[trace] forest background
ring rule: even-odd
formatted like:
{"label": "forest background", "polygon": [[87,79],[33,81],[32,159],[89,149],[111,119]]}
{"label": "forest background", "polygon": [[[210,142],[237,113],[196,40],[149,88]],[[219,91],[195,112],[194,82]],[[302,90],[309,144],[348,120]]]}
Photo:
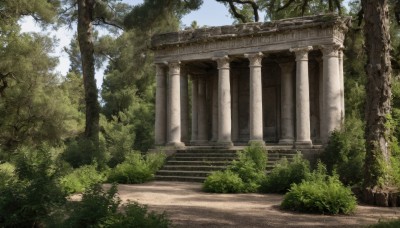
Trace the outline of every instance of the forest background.
{"label": "forest background", "polygon": [[[40,0],[0,1],[0,163],[26,169],[26,174],[19,177],[30,179],[41,166],[58,167],[58,175],[66,175],[81,167],[89,165],[100,171],[112,169],[125,161],[135,151],[146,152],[153,147],[155,90],[155,71],[153,63],[153,54],[149,47],[151,36],[158,33],[183,30],[182,18],[189,13],[198,10],[204,1],[198,0],[183,1],[177,0],[160,1],[146,0],[141,4],[131,5],[127,2],[113,0],[81,1],[95,4],[86,11],[80,11],[75,1]],[[366,153],[365,128],[365,109],[367,76],[364,67],[367,62],[363,25],[360,15],[361,3],[355,0],[347,1],[348,7],[337,7],[344,4],[343,0],[329,1],[312,0],[306,1],[258,0],[258,9],[266,21],[298,16],[334,12],[353,16],[352,26],[346,35],[344,55],[346,120],[342,138],[327,153],[331,168],[335,167],[340,174],[350,173],[356,175],[355,182],[361,183],[363,178],[363,167]],[[393,167],[392,183],[400,183],[400,151],[398,143],[400,139],[400,31],[395,12],[399,12],[399,1],[389,0],[388,4],[390,13],[390,59],[392,72],[390,80],[392,91],[390,116],[385,123],[390,130],[390,144]],[[87,40],[92,41],[91,55],[86,55],[81,48],[83,37],[76,33],[65,50],[68,55],[70,65],[67,73],[61,74],[55,72],[59,58],[53,54],[57,44],[53,38],[41,33],[25,33],[21,31],[21,19],[31,17],[43,29],[56,29],[61,26],[93,26],[93,32]],[[93,87],[85,72],[104,67],[104,80],[99,91]],[[243,18],[233,17],[233,24],[254,20],[252,5],[238,5],[237,11]],[[228,8],[231,15],[235,13],[228,1],[216,1]],[[90,20],[86,25],[80,18],[85,12]],[[198,22],[194,21],[187,27],[198,28]],[[93,64],[84,65],[87,59]],[[90,121],[97,124],[87,126]],[[88,120],[90,113],[95,114]]]}

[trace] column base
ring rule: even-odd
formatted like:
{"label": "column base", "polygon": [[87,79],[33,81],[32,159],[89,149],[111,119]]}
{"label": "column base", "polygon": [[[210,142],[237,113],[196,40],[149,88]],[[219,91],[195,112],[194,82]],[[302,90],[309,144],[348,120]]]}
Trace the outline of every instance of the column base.
{"label": "column base", "polygon": [[217,140],[216,145],[223,147],[233,147],[233,142],[231,141],[218,141]]}
{"label": "column base", "polygon": [[265,145],[265,141],[264,140],[256,139],[252,139],[254,140],[249,140],[248,143],[249,145],[255,143],[256,144],[260,144],[264,146]]}
{"label": "column base", "polygon": [[310,140],[304,140],[300,141],[296,141],[295,144],[295,148],[311,148],[312,146],[312,141]]}
{"label": "column base", "polygon": [[278,143],[278,144],[285,145],[293,145],[294,141],[293,139],[280,139]]}
{"label": "column base", "polygon": [[182,142],[168,142],[166,146],[175,148],[180,149],[185,148],[185,144]]}

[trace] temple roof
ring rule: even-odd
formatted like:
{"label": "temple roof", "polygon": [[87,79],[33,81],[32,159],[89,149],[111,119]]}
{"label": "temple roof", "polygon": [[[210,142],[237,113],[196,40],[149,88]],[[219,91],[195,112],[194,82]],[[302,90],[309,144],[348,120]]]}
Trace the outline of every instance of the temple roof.
{"label": "temple roof", "polygon": [[351,17],[341,17],[335,14],[328,14],[324,15],[320,15],[285,19],[268,22],[247,23],[243,24],[231,25],[185,30],[177,32],[173,32],[154,35],[151,41],[151,49],[162,49],[169,46],[179,46],[193,43],[210,42],[218,40],[228,40],[234,38],[258,36],[263,36],[274,33],[283,33],[286,31],[300,30],[310,28],[318,29],[319,28],[336,27],[344,32],[347,31],[351,21]]}

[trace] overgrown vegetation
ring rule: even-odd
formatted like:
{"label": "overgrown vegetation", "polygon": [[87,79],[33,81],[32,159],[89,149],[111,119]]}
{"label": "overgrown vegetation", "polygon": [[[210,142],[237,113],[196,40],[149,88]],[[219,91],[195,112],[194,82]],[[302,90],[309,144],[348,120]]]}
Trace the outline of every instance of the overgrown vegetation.
{"label": "overgrown vegetation", "polygon": [[363,125],[362,121],[353,117],[348,117],[345,121],[343,128],[339,131],[334,131],[330,137],[328,144],[321,157],[322,162],[326,165],[329,173],[331,174],[335,171],[338,175],[340,180],[346,185],[358,185],[362,183],[363,177],[363,167],[365,155],[365,143]]}
{"label": "overgrown vegetation", "polygon": [[102,183],[106,180],[108,174],[104,171],[98,171],[98,167],[96,163],[92,165],[85,165],[73,170],[66,175],[60,178],[60,183],[65,192],[69,194],[76,193],[81,193],[92,185]]}
{"label": "overgrown vegetation", "polygon": [[305,180],[309,179],[310,173],[310,165],[308,161],[302,158],[302,156],[299,152],[294,158],[293,161],[289,161],[285,158],[278,162],[274,168],[271,171],[263,180],[260,187],[260,191],[266,193],[283,193],[287,192],[290,188],[292,184],[298,184]]}
{"label": "overgrown vegetation", "polygon": [[18,154],[15,158],[15,168],[9,164],[2,164],[0,170],[0,222],[1,226],[10,227],[25,227],[42,226],[51,213],[58,207],[60,207],[66,203],[66,195],[58,183],[58,180],[61,174],[61,168],[62,166],[54,155],[58,153],[47,146],[42,146],[36,149],[25,147],[20,148],[15,152]]}
{"label": "overgrown vegetation", "polygon": [[171,221],[167,218],[165,214],[159,214],[152,212],[148,212],[147,206],[142,206],[136,203],[121,204],[121,200],[117,195],[117,185],[112,185],[108,190],[104,190],[100,185],[94,185],[86,190],[82,196],[82,201],[71,202],[66,210],[61,210],[57,212],[49,223],[50,227],[156,227],[165,228],[171,226]]}
{"label": "overgrown vegetation", "polygon": [[390,221],[381,221],[377,224],[370,226],[370,228],[396,228],[400,227],[400,220],[394,220]]}
{"label": "overgrown vegetation", "polygon": [[293,184],[288,193],[286,193],[283,201],[281,207],[288,210],[313,213],[332,214],[350,214],[355,210],[357,202],[350,189],[346,187],[340,182],[339,177],[335,174],[328,176],[326,168],[322,163],[319,163],[317,169],[311,173],[310,177],[298,184]]}
{"label": "overgrown vegetation", "polygon": [[127,184],[131,184],[142,183],[153,179],[155,173],[163,164],[167,156],[163,153],[152,153],[145,156],[138,152],[130,152],[123,163],[118,165],[110,171],[108,179],[109,182],[114,182]]}
{"label": "overgrown vegetation", "polygon": [[265,175],[265,170],[267,162],[267,153],[263,145],[257,143],[253,143],[242,151],[238,152],[238,159],[234,160],[227,170],[215,172],[209,176],[208,176],[203,185],[203,189],[208,192],[225,193],[254,192],[258,191],[261,181]]}

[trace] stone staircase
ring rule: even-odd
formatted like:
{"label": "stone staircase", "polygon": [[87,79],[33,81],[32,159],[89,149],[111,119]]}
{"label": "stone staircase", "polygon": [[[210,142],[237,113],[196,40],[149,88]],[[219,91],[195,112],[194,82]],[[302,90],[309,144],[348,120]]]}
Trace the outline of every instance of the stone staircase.
{"label": "stone staircase", "polygon": [[237,150],[223,149],[189,149],[185,150],[178,150],[174,155],[169,158],[164,166],[156,173],[155,178],[156,180],[169,181],[178,181],[199,182],[203,182],[210,173],[214,171],[221,170],[225,169],[229,163],[235,159]]}
{"label": "stone staircase", "polygon": [[[173,156],[169,157],[165,165],[156,173],[155,178],[156,180],[165,181],[176,181],[199,182],[203,182],[210,173],[214,171],[226,169],[226,168],[237,156],[236,152],[240,149],[219,149],[207,148],[205,149],[194,149],[178,150]],[[276,166],[274,165],[285,156],[290,162],[298,152],[294,149],[273,149],[268,151],[268,160],[266,172],[268,173]]]}

